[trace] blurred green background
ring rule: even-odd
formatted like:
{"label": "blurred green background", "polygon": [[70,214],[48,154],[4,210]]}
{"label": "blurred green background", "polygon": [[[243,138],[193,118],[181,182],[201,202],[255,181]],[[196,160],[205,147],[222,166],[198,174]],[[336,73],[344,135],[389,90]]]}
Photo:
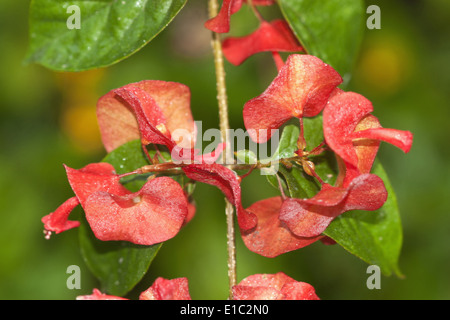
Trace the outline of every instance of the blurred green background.
{"label": "blurred green background", "polygon": [[[100,143],[95,116],[95,103],[98,98],[113,88],[146,79],[155,79],[181,82],[189,86],[192,92],[192,109],[195,120],[203,120],[203,129],[218,127],[215,83],[208,31],[202,27],[206,17],[206,2],[191,0],[164,32],[138,53],[109,68],[74,74],[55,73],[38,65],[26,65],[22,63],[28,44],[28,1],[2,0],[0,4],[0,148],[0,299],[73,299],[80,294],[90,294],[98,284],[91,275],[80,255],[76,229],[45,240],[40,219],[72,195],[62,164],[77,168],[102,159],[105,154]],[[297,280],[312,283],[321,299],[450,299],[450,173],[448,140],[450,136],[450,62],[450,2],[446,0],[389,0],[367,2],[381,7],[381,30],[367,30],[350,89],[366,96],[373,102],[376,114],[384,127],[410,130],[415,134],[411,152],[406,155],[391,145],[381,144],[380,157],[397,193],[404,231],[404,243],[399,264],[406,278],[382,277],[380,290],[367,290],[367,265],[338,246],[325,246],[320,243],[271,259],[261,257],[248,251],[237,236],[238,281],[251,274],[284,272]],[[199,184],[195,194],[198,207],[196,217],[173,239],[164,244],[145,277],[130,297],[147,288],[158,275],[166,278],[189,277],[192,299],[226,299],[227,292],[226,230],[222,194],[214,187]],[[231,125],[235,128],[243,128],[242,109],[244,103],[264,90],[276,73],[270,54],[258,54],[238,68],[226,63]],[[259,176],[243,182],[243,201],[245,206],[273,194],[275,190],[258,183]],[[82,289],[68,290],[66,268],[71,265],[81,266]],[[250,10],[245,7],[233,20],[236,29],[242,27],[244,33],[253,29]]]}

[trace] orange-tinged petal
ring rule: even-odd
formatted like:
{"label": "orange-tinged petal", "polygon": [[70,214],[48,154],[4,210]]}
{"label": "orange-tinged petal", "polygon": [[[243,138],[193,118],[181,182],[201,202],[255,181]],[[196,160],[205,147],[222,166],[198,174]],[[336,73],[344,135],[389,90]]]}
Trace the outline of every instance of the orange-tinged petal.
{"label": "orange-tinged petal", "polygon": [[222,5],[217,15],[205,22],[204,27],[214,32],[219,33],[225,33],[229,32],[230,28],[230,21],[231,15],[239,11],[242,5],[243,0],[223,0]]}
{"label": "orange-tinged petal", "polygon": [[128,299],[116,296],[104,294],[99,290],[95,288],[94,287],[93,292],[91,295],[85,295],[77,296],[76,300],[128,300]]}
{"label": "orange-tinged petal", "polygon": [[[249,132],[250,137],[256,142],[262,143],[267,141],[271,136],[270,130],[277,129],[284,123],[291,118],[313,117],[319,114],[325,106],[330,95],[333,91],[342,81],[341,76],[331,67],[315,56],[307,55],[294,54],[289,56],[285,64],[280,70],[277,76],[265,91],[259,96],[248,101],[244,106],[243,114],[245,127]],[[261,131],[267,131],[267,134],[261,134]]]}
{"label": "orange-tinged petal", "polygon": [[[150,124],[157,130],[155,134],[162,134],[163,136],[170,137],[169,133],[173,134],[177,130],[181,130],[195,136],[195,127],[190,108],[190,91],[188,87],[180,83],[155,80],[145,80],[143,81],[129,84],[118,89],[113,90],[100,98],[97,104],[97,116],[103,144],[108,152],[129,141],[141,138],[141,134],[140,129],[144,128],[149,129],[145,122],[146,120]],[[182,147],[191,147],[192,141],[195,141],[194,137],[189,137],[189,141],[179,141],[185,135],[177,135],[179,138],[174,143],[183,143]],[[135,110],[138,110],[141,122],[139,124]],[[122,98],[117,95],[117,92],[122,93]],[[129,101],[123,100],[130,97]]]}
{"label": "orange-tinged petal", "polygon": [[44,224],[46,238],[49,238],[51,232],[55,232],[57,234],[62,232],[79,226],[80,225],[79,221],[72,221],[68,220],[69,215],[75,207],[79,205],[79,201],[77,197],[72,197],[67,200],[61,205],[53,212],[43,217],[41,220]]}
{"label": "orange-tinged petal", "polygon": [[387,198],[387,192],[382,179],[375,175],[371,174],[362,174],[353,179],[347,188],[340,188],[324,185],[323,189],[315,196],[309,199],[300,199],[290,198],[284,201],[280,213],[280,220],[296,235],[302,237],[312,237],[319,236],[338,215],[351,210],[364,210],[373,211],[379,209],[385,202]]}
{"label": "orange-tinged petal", "polygon": [[189,292],[188,282],[188,278],[178,278],[169,280],[161,277],[158,277],[154,282],[151,287],[141,293],[139,297],[140,300],[192,300]]}
{"label": "orange-tinged petal", "polygon": [[271,22],[262,21],[258,29],[249,35],[241,37],[230,37],[225,39],[222,46],[223,48],[223,53],[229,62],[237,66],[243,63],[246,59],[255,54],[261,52],[295,52],[302,51],[303,49],[290,29],[288,24],[283,20],[275,20]]}
{"label": "orange-tinged petal", "polygon": [[300,282],[288,276],[282,272],[279,272],[275,274],[257,274],[249,276],[244,279],[237,285],[232,287],[233,295],[233,300],[319,300],[313,287],[309,284],[304,282]]}
{"label": "orange-tinged petal", "polygon": [[87,220],[96,237],[103,241],[117,240],[126,241],[142,245],[151,245],[165,241],[174,237],[183,225],[188,214],[188,206],[186,197],[179,184],[169,177],[159,177],[149,181],[137,192],[121,196],[102,191],[91,194],[83,206]]}
{"label": "orange-tinged petal", "polygon": [[313,243],[322,238],[321,236],[311,238],[299,237],[293,234],[279,219],[279,214],[283,201],[281,197],[273,197],[256,202],[245,210],[252,213],[257,217],[258,221],[256,228],[246,231],[241,229],[241,235],[244,242],[248,249],[263,256],[272,258],[284,253],[302,248]]}
{"label": "orange-tinged petal", "polygon": [[347,164],[359,169],[360,173],[369,173],[377,152],[380,141],[385,141],[396,146],[405,152],[409,152],[412,144],[413,137],[412,132],[393,129],[382,128],[376,117],[370,114],[373,110],[372,103],[362,95],[352,92],[346,92],[339,90],[330,98],[323,112],[323,123],[324,135],[327,145]]}

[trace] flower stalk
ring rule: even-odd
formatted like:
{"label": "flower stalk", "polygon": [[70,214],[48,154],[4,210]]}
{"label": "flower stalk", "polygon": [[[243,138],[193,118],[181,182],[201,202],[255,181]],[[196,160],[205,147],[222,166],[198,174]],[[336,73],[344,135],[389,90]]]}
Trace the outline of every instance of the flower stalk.
{"label": "flower stalk", "polygon": [[[225,73],[221,40],[220,33],[212,32],[212,39],[211,43],[213,52],[216,77],[217,96],[219,113],[219,123],[223,142],[227,146],[224,153],[222,155],[225,159],[229,159],[228,155],[230,151],[227,144],[227,132],[229,131],[228,106],[226,87]],[[235,233],[234,220],[234,211],[233,206],[226,198],[225,200],[226,205],[225,210],[227,226],[228,275],[229,281],[229,299],[232,300],[232,288],[237,284],[236,259]],[[208,5],[209,15],[210,19],[218,15],[218,4],[217,0],[209,0]]]}

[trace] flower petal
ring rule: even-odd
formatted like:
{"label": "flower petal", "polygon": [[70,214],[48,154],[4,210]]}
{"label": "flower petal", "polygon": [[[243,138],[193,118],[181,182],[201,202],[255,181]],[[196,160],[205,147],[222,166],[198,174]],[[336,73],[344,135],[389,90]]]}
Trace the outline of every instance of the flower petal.
{"label": "flower petal", "polygon": [[101,292],[98,289],[94,288],[93,291],[94,292],[90,295],[85,295],[77,296],[76,300],[128,300],[128,299],[116,296],[110,295],[105,294]]}
{"label": "flower petal", "polygon": [[200,154],[200,149],[188,148],[181,148],[176,146],[172,149],[171,154],[172,161],[176,163],[185,163],[210,164],[215,163],[220,156],[226,149],[226,143],[219,143],[215,149],[211,152],[206,154]]}
{"label": "flower petal", "polygon": [[[289,56],[285,64],[280,70],[277,76],[266,90],[259,96],[250,100],[245,104],[243,113],[245,126],[248,131],[251,138],[256,142],[265,142],[272,136],[267,130],[279,128],[285,122],[293,117],[303,118],[303,116],[312,117],[320,113],[325,106],[330,95],[333,91],[342,81],[341,76],[331,67],[315,56],[307,55],[294,54]],[[261,134],[261,131],[267,131],[267,134]]]}
{"label": "flower petal", "polygon": [[283,287],[281,291],[283,292],[284,296],[284,300],[320,300],[315,291],[314,287],[309,284],[304,282],[291,281],[286,283]]}
{"label": "flower petal", "polygon": [[225,196],[235,207],[239,225],[241,229],[246,230],[256,227],[256,216],[252,213],[247,212],[242,206],[241,199],[241,195],[240,178],[235,173],[235,172],[221,165],[213,163],[214,164],[194,164],[183,167],[183,170],[188,178],[201,182],[216,186],[223,192]]}
{"label": "flower petal", "polygon": [[258,274],[252,275],[244,279],[237,285],[232,288],[234,300],[318,300],[318,298],[313,287],[307,283],[299,282],[281,272],[274,274]]}
{"label": "flower petal", "polygon": [[256,202],[245,210],[256,215],[258,222],[257,227],[248,231],[241,230],[241,235],[244,242],[248,249],[263,256],[272,258],[284,253],[304,247],[313,243],[322,238],[321,236],[310,238],[299,237],[293,234],[290,230],[285,227],[279,219],[279,214],[283,201],[281,197],[273,197]]}
{"label": "flower petal", "polygon": [[[285,223],[289,230],[296,235],[302,237],[317,237],[325,230],[334,218],[343,213],[343,205],[327,206],[311,204],[301,199],[290,198],[285,200],[280,211],[280,220]],[[345,198],[347,191],[344,190],[340,197]]]}
{"label": "flower petal", "polygon": [[77,197],[72,197],[67,200],[53,212],[43,217],[41,220],[44,224],[44,227],[48,238],[51,232],[55,232],[57,234],[62,232],[79,226],[81,222],[77,221],[72,221],[68,220],[69,215],[76,206],[79,205],[79,201]]}
{"label": "flower petal", "polygon": [[376,175],[372,174],[362,174],[353,180],[349,187],[349,193],[345,201],[345,211],[356,210],[364,210],[371,211],[378,210],[386,202],[388,194],[382,179]]}
{"label": "flower petal", "polygon": [[292,52],[303,51],[303,49],[289,27],[289,25],[283,20],[275,20],[271,22],[262,21],[258,29],[249,35],[241,37],[230,37],[225,39],[222,46],[224,55],[229,62],[237,66],[243,63],[246,59],[255,54],[261,52]]}
{"label": "flower petal", "polygon": [[92,163],[78,170],[65,166],[68,180],[74,192],[83,208],[89,196],[95,192],[102,191],[121,196],[126,195],[130,193],[124,186],[120,184],[120,177],[116,174],[113,166],[108,163]]}
{"label": "flower petal", "polygon": [[413,136],[411,132],[394,129],[382,128],[375,128],[373,129],[369,129],[362,131],[354,132],[351,137],[354,139],[360,139],[379,140],[387,142],[399,148],[406,153],[409,152],[412,145]]}
{"label": "flower petal", "polygon": [[353,92],[346,92],[340,91],[340,94],[335,94],[331,97],[323,111],[323,125],[324,137],[328,146],[345,161],[356,167],[358,166],[358,158],[352,142],[351,135],[355,130],[358,124],[364,116],[368,115],[373,109],[372,103],[363,96]]}
{"label": "flower petal", "polygon": [[359,169],[361,173],[369,173],[378,149],[379,141],[386,141],[396,146],[406,152],[410,151],[413,136],[411,132],[392,129],[382,128],[377,118],[370,114],[373,110],[372,103],[367,99],[361,95],[353,92],[345,92],[338,90],[330,98],[323,112],[323,120],[324,136],[327,144],[334,152],[346,162]]}
{"label": "flower petal", "polygon": [[[170,136],[170,133],[165,126],[166,120],[161,110],[158,106],[153,98],[147,92],[135,87],[130,87],[126,88],[120,88],[113,91],[118,96],[134,110],[134,114],[137,120],[139,129],[140,137],[143,144],[147,145],[152,143],[166,145],[170,150],[173,146]],[[144,112],[144,106],[152,112]]]}
{"label": "flower petal", "polygon": [[126,241],[142,245],[151,245],[165,241],[174,237],[183,225],[188,214],[188,206],[186,198],[179,184],[169,177],[160,177],[148,181],[138,192],[120,196],[106,192],[99,191],[90,195],[84,205],[85,214],[91,228],[97,238],[103,241],[117,240]]}
{"label": "flower petal", "polygon": [[300,237],[312,237],[319,236],[337,216],[347,211],[354,210],[366,210],[371,211],[379,209],[385,202],[387,198],[387,192],[384,186],[382,179],[375,175],[371,174],[363,174],[356,177],[347,188],[338,188],[325,185],[325,186],[317,195],[310,199],[298,199],[292,198],[285,200],[280,211],[280,220],[285,223],[291,232]]}
{"label": "flower petal", "polygon": [[154,282],[151,287],[141,293],[139,297],[140,300],[191,300],[188,285],[188,278],[178,278],[170,280],[165,279],[159,276]]}
{"label": "flower petal", "polygon": [[210,30],[217,33],[225,33],[229,32],[230,28],[230,19],[231,15],[238,11],[242,4],[242,0],[223,0],[223,2],[220,10],[216,17],[214,17],[205,22],[205,27]]}
{"label": "flower petal", "polygon": [[[174,143],[183,143],[182,147],[191,147],[191,141],[181,141],[181,139],[188,135],[189,140],[195,140],[195,127],[190,108],[190,91],[188,87],[179,83],[154,80],[147,80],[129,84],[120,88],[126,90],[132,88],[137,88],[144,91],[147,95],[137,92],[139,90],[133,89],[134,93],[132,101],[127,101],[117,95],[116,89],[111,91],[99,99],[97,106],[97,116],[103,143],[107,151],[109,152],[126,142],[141,138],[140,128],[136,116],[135,108],[129,104],[133,103],[140,113],[141,121],[140,125],[147,129],[145,121],[148,121],[156,130],[159,124],[160,130],[156,134],[162,133],[163,137],[168,132],[177,137]],[[177,130],[182,131],[182,134],[177,134]],[[124,93],[125,98],[131,94]]]}

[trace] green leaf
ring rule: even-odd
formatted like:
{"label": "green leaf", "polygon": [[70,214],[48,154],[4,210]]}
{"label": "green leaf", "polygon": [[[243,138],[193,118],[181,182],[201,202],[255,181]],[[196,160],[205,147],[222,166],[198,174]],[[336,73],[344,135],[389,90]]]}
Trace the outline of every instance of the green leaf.
{"label": "green leaf", "polygon": [[279,0],[278,3],[285,18],[288,22],[307,53],[318,57],[335,68],[341,75],[344,79],[344,85],[349,81],[351,74],[361,43],[364,30],[364,14],[363,1],[359,0],[322,0],[318,1],[306,0]]}
{"label": "green leaf", "polygon": [[253,151],[244,149],[245,150],[240,150],[236,152],[236,158],[238,159],[238,163],[249,164],[256,164],[257,162],[257,157],[255,153]]}
{"label": "green leaf", "polygon": [[[30,5],[29,24],[30,43],[26,58],[26,62],[37,62],[51,69],[61,71],[79,71],[111,65],[133,54],[143,47],[164,29],[184,6],[187,0],[103,0],[81,1],[51,0],[33,0]],[[67,10],[71,6],[77,6],[79,10],[79,29],[67,27],[76,21],[76,11]]]}
{"label": "green leaf", "polygon": [[323,130],[323,117],[320,113],[318,116],[310,118],[303,118],[304,136],[305,140],[307,143],[306,151],[310,151],[319,145],[324,141]]}
{"label": "green leaf", "polygon": [[299,136],[300,130],[296,125],[286,125],[283,130],[279,142],[278,147],[273,154],[270,161],[275,161],[284,158],[289,158],[295,156],[294,152],[298,149],[297,145],[297,141]]}
{"label": "green leaf", "polygon": [[377,161],[372,172],[383,179],[386,188],[388,192],[388,198],[383,207],[375,211],[353,211],[347,212],[335,219],[325,231],[324,234],[330,237],[348,251],[370,264],[379,266],[384,275],[390,275],[393,273],[400,277],[402,276],[398,264],[402,243],[402,229],[396,196],[387,176],[381,164]]}
{"label": "green leaf", "polygon": [[[158,244],[151,246],[136,245],[132,243],[124,241],[100,241],[94,235],[85,219],[81,221],[79,236],[81,251],[84,259],[89,268],[95,276],[99,279],[103,291],[107,292],[112,295],[123,296],[133,288],[144,276],[162,244]],[[108,154],[102,161],[112,164],[118,174],[129,172],[148,164],[148,163],[142,151],[140,141],[136,140],[125,144]],[[138,189],[145,181],[141,179],[125,180],[125,186],[130,189]]]}
{"label": "green leaf", "polygon": [[155,257],[162,244],[158,244],[151,246],[143,246],[123,241],[99,241],[94,235],[85,219],[83,219],[80,226],[79,235],[81,251],[84,259],[87,265],[96,278],[100,281],[102,291],[118,296],[123,296],[131,290],[140,281],[147,271],[152,261]]}

